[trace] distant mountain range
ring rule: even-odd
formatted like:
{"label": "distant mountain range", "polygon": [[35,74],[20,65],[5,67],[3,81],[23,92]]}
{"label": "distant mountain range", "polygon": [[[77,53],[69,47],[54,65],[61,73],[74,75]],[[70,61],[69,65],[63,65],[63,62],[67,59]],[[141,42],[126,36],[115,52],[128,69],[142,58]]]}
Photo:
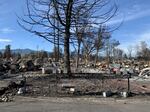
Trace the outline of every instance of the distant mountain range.
{"label": "distant mountain range", "polygon": [[[14,53],[18,53],[22,54],[22,55],[31,53],[32,52],[37,52],[35,50],[27,49],[12,49],[11,52]],[[3,54],[4,50],[5,49],[0,49],[0,53],[1,51]]]}

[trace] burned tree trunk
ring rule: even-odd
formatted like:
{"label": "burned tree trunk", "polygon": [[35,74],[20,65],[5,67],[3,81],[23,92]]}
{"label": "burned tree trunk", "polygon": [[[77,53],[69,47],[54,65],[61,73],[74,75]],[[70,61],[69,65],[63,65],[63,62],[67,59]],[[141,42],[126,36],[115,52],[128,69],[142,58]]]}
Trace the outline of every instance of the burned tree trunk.
{"label": "burned tree trunk", "polygon": [[64,44],[64,72],[70,74],[71,73],[70,64],[70,53],[69,50],[70,52],[69,39],[69,34],[70,36],[69,32],[67,32],[65,37]]}
{"label": "burned tree trunk", "polygon": [[81,42],[78,42],[78,44],[77,54],[76,63],[76,67],[78,70],[79,62],[80,54]]}
{"label": "burned tree trunk", "polygon": [[65,72],[69,75],[71,75],[70,62],[70,41],[69,43],[70,37],[70,32],[71,24],[72,10],[73,0],[69,0],[68,3],[66,10],[66,20],[65,31],[64,46],[64,68]]}
{"label": "burned tree trunk", "polygon": [[96,52],[95,58],[95,62],[94,66],[96,67],[97,61],[98,63],[98,59],[99,55],[98,57],[99,49],[97,49]]}

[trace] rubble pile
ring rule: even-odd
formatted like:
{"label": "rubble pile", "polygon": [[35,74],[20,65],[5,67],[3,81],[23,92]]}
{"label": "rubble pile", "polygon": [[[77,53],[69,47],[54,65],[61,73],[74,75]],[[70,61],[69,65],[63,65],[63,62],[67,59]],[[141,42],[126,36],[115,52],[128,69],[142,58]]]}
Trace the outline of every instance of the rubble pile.
{"label": "rubble pile", "polygon": [[113,61],[115,62],[106,63],[106,61],[99,62],[95,64],[95,62],[88,62],[90,63],[86,65],[84,64],[80,64],[80,65],[76,72],[74,73],[78,72],[76,73],[106,73],[110,74],[125,75],[129,73],[134,75],[138,75],[144,67],[145,68],[149,66],[143,62],[140,62],[136,60],[123,60],[121,61],[116,61],[118,62]]}
{"label": "rubble pile", "polygon": [[0,102],[8,102],[13,101],[13,97],[19,92],[17,91],[21,89],[19,88],[24,88],[25,86],[25,82],[26,81],[22,80],[18,82],[9,81],[5,86],[6,87],[0,87]]}
{"label": "rubble pile", "polygon": [[52,60],[48,58],[40,59],[42,58],[31,59],[27,59],[21,58],[23,59],[15,60],[16,59],[9,60],[1,59],[0,62],[0,75],[3,74],[9,73],[10,74],[24,73],[30,71],[28,72],[40,71],[44,74],[57,73],[62,73],[63,68],[61,63],[60,62],[56,62],[50,61]]}
{"label": "rubble pile", "polygon": [[[25,76],[27,79],[27,84],[30,86],[24,87],[25,83],[22,81],[17,82],[13,81],[10,81],[10,82],[6,87],[2,88],[0,86],[0,101],[5,101],[3,102],[11,101],[13,96],[17,94],[20,95],[26,93],[26,95],[33,96],[42,96],[61,95],[66,95],[69,93],[73,94],[88,95],[102,94],[102,92],[105,92],[110,91],[115,93],[119,92],[123,94],[123,93],[128,91],[128,81],[125,79],[116,79],[118,78],[112,79],[102,79],[101,75],[106,74],[109,76],[123,76],[129,74],[133,77],[136,75],[137,76],[144,66],[140,68],[140,64],[138,64],[131,62],[118,62],[120,63],[115,62],[111,64],[107,65],[107,63],[100,63],[96,65],[92,63],[88,65],[85,65],[79,66],[78,70],[73,66],[71,66],[71,70],[74,70],[75,75],[73,76],[77,78],[71,78],[63,76],[63,67],[61,62],[55,62],[47,58],[41,59],[42,58],[28,59],[21,58],[23,59],[15,60],[5,60],[1,59],[0,62],[0,78],[1,80],[9,78],[12,79],[19,79],[19,77]],[[150,86],[147,84],[140,84],[135,81],[132,81],[130,85],[131,92],[138,93],[150,93]],[[78,76],[79,74],[80,72],[82,76]],[[11,75],[11,74],[15,74],[16,75]],[[56,76],[59,75],[59,77]]]}

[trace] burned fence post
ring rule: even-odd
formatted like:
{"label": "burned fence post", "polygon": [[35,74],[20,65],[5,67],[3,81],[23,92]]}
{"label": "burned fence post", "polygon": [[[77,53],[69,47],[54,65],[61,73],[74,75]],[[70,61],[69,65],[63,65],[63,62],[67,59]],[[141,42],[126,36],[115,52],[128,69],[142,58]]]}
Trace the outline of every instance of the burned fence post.
{"label": "burned fence post", "polygon": [[128,83],[128,88],[127,86],[128,90],[128,94],[130,94],[131,90],[130,92],[130,82],[131,74],[129,74],[127,75]]}

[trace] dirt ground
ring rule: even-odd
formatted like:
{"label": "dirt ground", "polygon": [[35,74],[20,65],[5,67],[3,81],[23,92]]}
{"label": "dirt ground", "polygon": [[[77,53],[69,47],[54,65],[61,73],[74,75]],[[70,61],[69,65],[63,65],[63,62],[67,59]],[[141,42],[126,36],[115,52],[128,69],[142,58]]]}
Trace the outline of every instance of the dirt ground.
{"label": "dirt ground", "polygon": [[[28,96],[36,97],[41,96],[56,96],[54,97],[60,96],[58,97],[65,96],[72,96],[70,97],[78,96],[97,96],[102,97],[102,92],[105,91],[109,91],[113,92],[112,97],[120,97],[119,94],[121,92],[127,92],[129,88],[128,87],[128,83],[127,79],[115,78],[117,79],[111,79],[91,78],[74,78],[70,79],[66,78],[60,78],[46,74],[28,73],[27,72],[24,76],[26,77],[26,93],[23,95]],[[146,79],[147,80],[135,80],[135,78],[131,78],[130,81],[130,92],[132,93],[132,97],[138,96],[143,97],[150,97],[150,80]],[[1,88],[6,87],[7,87],[10,81],[15,81],[16,83],[20,80],[22,80],[21,75],[17,74],[5,79],[0,81]],[[73,88],[74,92],[70,92],[70,88]],[[15,88],[15,91],[17,92],[19,88]],[[13,93],[14,95],[18,93],[14,93]],[[8,92],[11,93],[11,91]]]}
{"label": "dirt ground", "polygon": [[[53,92],[55,96],[56,95],[62,95],[67,96],[69,92],[69,91],[66,90],[69,88],[63,88],[64,84],[65,85],[75,88],[75,91],[77,93],[72,95],[101,95],[102,93],[102,91],[112,91],[113,93],[117,93],[126,91],[127,93],[128,89],[128,83],[127,79],[103,79],[105,80],[99,79],[61,79],[56,79],[54,78],[52,79],[46,76],[42,77],[30,78],[27,79],[28,89],[28,90],[30,94],[28,95],[47,96],[52,95]],[[150,91],[150,81],[144,81],[144,82],[132,80],[130,82],[130,92],[135,94],[138,95],[149,95]]]}

